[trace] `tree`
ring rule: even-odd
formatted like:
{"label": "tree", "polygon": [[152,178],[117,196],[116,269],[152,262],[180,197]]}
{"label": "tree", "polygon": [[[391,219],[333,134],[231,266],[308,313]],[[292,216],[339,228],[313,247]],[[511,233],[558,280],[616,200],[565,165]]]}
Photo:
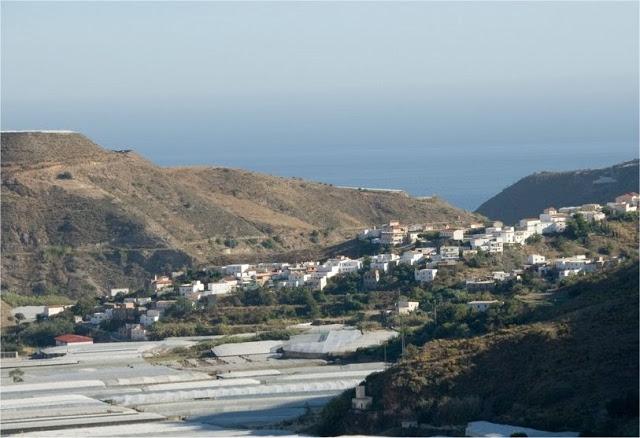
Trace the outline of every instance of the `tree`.
{"label": "tree", "polygon": [[23,313],[17,313],[13,316],[19,325],[24,319],[25,321],[25,317]]}
{"label": "tree", "polygon": [[24,372],[19,368],[15,368],[9,372],[9,375],[12,379],[14,383],[23,382],[23,378]]}
{"label": "tree", "polygon": [[568,221],[564,233],[566,236],[572,239],[582,239],[586,238],[591,230],[590,224],[584,218],[581,214],[575,214],[572,219]]}
{"label": "tree", "polygon": [[73,307],[72,310],[74,315],[83,316],[87,315],[93,311],[96,305],[96,301],[95,297],[82,296]]}

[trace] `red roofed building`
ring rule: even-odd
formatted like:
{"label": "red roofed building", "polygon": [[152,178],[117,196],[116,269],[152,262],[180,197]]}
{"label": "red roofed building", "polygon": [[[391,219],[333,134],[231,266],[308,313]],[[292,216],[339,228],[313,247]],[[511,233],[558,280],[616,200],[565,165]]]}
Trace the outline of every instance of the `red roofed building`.
{"label": "red roofed building", "polygon": [[77,345],[82,345],[93,344],[93,339],[90,337],[72,334],[66,334],[55,337],[56,346]]}

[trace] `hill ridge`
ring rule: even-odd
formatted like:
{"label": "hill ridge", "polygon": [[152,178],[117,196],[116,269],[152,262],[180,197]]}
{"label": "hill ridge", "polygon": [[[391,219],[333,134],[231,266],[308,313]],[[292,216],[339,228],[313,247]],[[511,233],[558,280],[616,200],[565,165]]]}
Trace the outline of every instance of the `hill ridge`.
{"label": "hill ridge", "polygon": [[[109,287],[138,287],[153,273],[217,260],[291,253],[311,253],[353,237],[356,230],[396,219],[406,222],[477,221],[478,217],[453,207],[439,199],[421,200],[397,193],[340,189],[328,184],[261,174],[238,169],[206,166],[170,168],[157,166],[133,151],[108,151],[80,133],[6,133],[2,132],[2,241],[4,278],[1,288],[27,292],[66,289],[79,293],[85,283],[104,291]],[[136,248],[160,248],[151,253]]]}
{"label": "hill ridge", "polygon": [[493,219],[501,220],[507,223],[513,223],[522,218],[536,216],[545,208],[550,207],[575,206],[587,203],[605,203],[613,200],[616,196],[633,191],[637,192],[639,183],[639,159],[634,159],[608,167],[596,169],[583,169],[571,171],[553,172],[547,171],[534,173],[521,179],[483,203],[476,212]]}

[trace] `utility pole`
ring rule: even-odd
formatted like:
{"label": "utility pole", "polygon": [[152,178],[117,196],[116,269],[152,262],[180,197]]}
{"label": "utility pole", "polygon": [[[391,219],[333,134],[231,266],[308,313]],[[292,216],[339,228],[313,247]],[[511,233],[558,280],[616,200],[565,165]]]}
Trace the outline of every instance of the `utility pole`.
{"label": "utility pole", "polygon": [[404,357],[405,355],[405,335],[404,322],[404,318],[402,317],[400,317],[401,325],[401,356]]}

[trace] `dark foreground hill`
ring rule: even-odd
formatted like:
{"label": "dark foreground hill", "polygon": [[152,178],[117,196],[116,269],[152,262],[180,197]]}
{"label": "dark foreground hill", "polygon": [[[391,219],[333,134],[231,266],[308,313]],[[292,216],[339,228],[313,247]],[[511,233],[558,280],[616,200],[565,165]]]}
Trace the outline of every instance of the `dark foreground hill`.
{"label": "dark foreground hill", "polygon": [[144,279],[156,272],[174,270],[193,264],[250,257],[263,258],[304,256],[353,236],[358,229],[396,219],[407,222],[470,221],[473,216],[438,199],[415,199],[404,194],[335,188],[331,185],[219,167],[160,168],[130,151],[108,151],[78,133],[20,132],[2,134],[2,289],[23,293],[58,293],[75,295],[103,291],[116,286],[140,287]]}
{"label": "dark foreground hill", "polygon": [[587,203],[605,203],[612,200],[617,196],[629,192],[638,192],[639,178],[639,159],[606,168],[565,172],[541,172],[530,175],[510,186],[484,203],[478,208],[477,212],[490,218],[503,221],[511,224],[525,217],[536,217],[544,209],[551,206],[557,207],[581,205]]}
{"label": "dark foreground hill", "polygon": [[432,427],[415,432],[424,434],[427,429],[436,434],[459,433],[468,422],[482,420],[555,431],[569,430],[595,436],[638,436],[638,329],[638,261],[613,273],[585,280],[556,292],[554,305],[539,312],[530,323],[468,339],[431,341],[386,372],[367,377],[366,390],[373,398],[373,409],[368,412],[356,412],[349,409],[353,391],[347,392],[326,407],[317,432],[327,435],[352,434],[398,434],[401,420],[413,420]]}

